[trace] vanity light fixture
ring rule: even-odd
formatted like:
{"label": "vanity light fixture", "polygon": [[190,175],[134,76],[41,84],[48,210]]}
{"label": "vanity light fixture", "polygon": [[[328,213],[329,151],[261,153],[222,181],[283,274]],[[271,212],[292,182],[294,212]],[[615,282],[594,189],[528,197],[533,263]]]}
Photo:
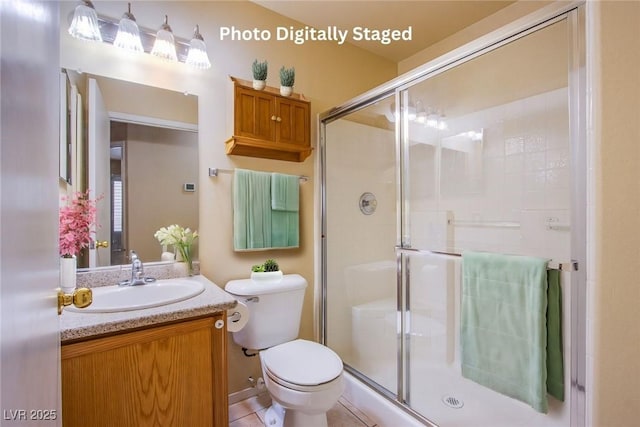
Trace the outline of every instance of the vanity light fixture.
{"label": "vanity light fixture", "polygon": [[80,4],[75,9],[72,21],[68,31],[72,36],[81,39],[105,42],[124,49],[148,53],[172,61],[182,62],[199,69],[207,69],[211,67],[203,37],[200,33],[199,26],[195,27],[194,34],[190,42],[185,38],[174,37],[172,30],[168,23],[168,16],[165,15],[163,26],[157,31],[138,26],[136,19],[131,12],[131,4],[128,2],[128,11],[124,13],[120,20],[98,14],[90,0],[81,0]]}
{"label": "vanity light fixture", "polygon": [[69,34],[74,37],[79,39],[91,41],[102,41],[102,39],[98,23],[98,19],[96,11],[91,1],[87,0],[83,0],[80,4],[76,6],[71,24],[68,30]]}
{"label": "vanity light fixture", "polygon": [[159,57],[173,61],[177,61],[177,56],[174,37],[171,28],[168,23],[168,16],[165,15],[164,23],[158,31],[156,37],[151,54]]}
{"label": "vanity light fixture", "polygon": [[[445,114],[439,110],[435,110],[431,108],[425,108],[423,101],[416,101],[415,105],[410,102],[407,108],[407,112],[406,116],[409,122],[412,122],[423,125],[424,127],[439,130],[447,130],[448,126]],[[395,103],[392,103],[389,108],[383,113],[389,122],[393,123],[397,120]]]}
{"label": "vanity light fixture", "polygon": [[[395,103],[392,103],[389,108],[385,113],[385,116],[389,122],[394,122],[398,119],[397,115]],[[417,117],[417,112],[416,107],[410,102],[407,111],[407,116],[410,121],[415,121]],[[402,110],[402,107],[399,109]]]}
{"label": "vanity light fixture", "polygon": [[143,52],[139,29],[134,16],[131,12],[131,3],[128,3],[128,11],[124,13],[119,23],[118,30],[116,37],[113,43],[116,47],[139,52]]}
{"label": "vanity light fixture", "polygon": [[190,42],[189,52],[186,60],[186,64],[190,65],[196,68],[203,69],[207,69],[211,67],[203,37],[202,36],[199,31],[199,25],[196,25],[194,32],[193,38]]}

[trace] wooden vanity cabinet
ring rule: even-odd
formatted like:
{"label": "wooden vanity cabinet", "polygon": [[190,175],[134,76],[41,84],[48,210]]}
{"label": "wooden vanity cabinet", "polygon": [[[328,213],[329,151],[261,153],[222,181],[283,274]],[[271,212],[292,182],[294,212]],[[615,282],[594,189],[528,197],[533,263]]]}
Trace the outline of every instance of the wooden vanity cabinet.
{"label": "wooden vanity cabinet", "polygon": [[213,427],[228,426],[227,345],[226,323],[220,329],[215,326],[217,320],[226,321],[222,312],[209,317],[170,324],[74,343],[62,345],[62,418],[64,427],[103,427],[184,426]]}
{"label": "wooden vanity cabinet", "polygon": [[226,143],[226,152],[229,154],[300,162],[304,160],[311,154],[310,129],[310,103],[299,95],[295,94],[290,97],[284,97],[278,94],[278,89],[269,87],[262,90],[256,90],[249,86],[249,82],[233,78],[233,103],[234,107],[233,124],[233,135]]}

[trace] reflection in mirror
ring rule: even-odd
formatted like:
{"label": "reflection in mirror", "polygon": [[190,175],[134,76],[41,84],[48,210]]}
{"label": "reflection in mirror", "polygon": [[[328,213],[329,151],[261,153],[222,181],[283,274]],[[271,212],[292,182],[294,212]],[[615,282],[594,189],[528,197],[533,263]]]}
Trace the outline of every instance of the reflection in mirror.
{"label": "reflection in mirror", "polygon": [[[86,120],[82,127],[87,131],[79,136],[76,145],[78,161],[72,163],[73,172],[78,178],[61,191],[68,193],[90,189],[92,197],[101,197],[98,206],[98,225],[95,236],[96,246],[79,257],[78,266],[91,268],[111,265],[128,264],[128,252],[133,249],[144,262],[160,261],[163,249],[153,235],[161,227],[176,224],[198,230],[198,175],[197,97],[167,90],[66,70],[69,80],[83,101],[77,104],[83,107],[78,115]],[[197,259],[197,243],[194,249],[194,259]],[[173,247],[166,250],[175,252]]]}

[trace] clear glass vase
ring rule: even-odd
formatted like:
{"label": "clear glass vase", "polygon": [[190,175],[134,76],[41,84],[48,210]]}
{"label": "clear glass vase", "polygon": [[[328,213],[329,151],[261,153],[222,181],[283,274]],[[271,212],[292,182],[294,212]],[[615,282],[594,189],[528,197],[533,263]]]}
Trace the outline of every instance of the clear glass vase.
{"label": "clear glass vase", "polygon": [[176,245],[176,252],[178,255],[178,261],[186,262],[187,266],[187,271],[189,276],[193,276],[193,263],[191,249],[191,245]]}

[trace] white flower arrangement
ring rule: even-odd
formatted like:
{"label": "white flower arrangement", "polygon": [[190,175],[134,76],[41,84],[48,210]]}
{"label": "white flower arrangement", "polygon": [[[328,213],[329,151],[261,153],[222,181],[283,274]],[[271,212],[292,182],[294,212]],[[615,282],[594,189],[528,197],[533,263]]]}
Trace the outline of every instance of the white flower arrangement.
{"label": "white flower arrangement", "polygon": [[164,246],[174,246],[183,259],[188,265],[190,275],[192,271],[192,254],[191,247],[199,235],[197,231],[193,231],[189,228],[184,228],[176,224],[165,227],[161,227],[153,236]]}

